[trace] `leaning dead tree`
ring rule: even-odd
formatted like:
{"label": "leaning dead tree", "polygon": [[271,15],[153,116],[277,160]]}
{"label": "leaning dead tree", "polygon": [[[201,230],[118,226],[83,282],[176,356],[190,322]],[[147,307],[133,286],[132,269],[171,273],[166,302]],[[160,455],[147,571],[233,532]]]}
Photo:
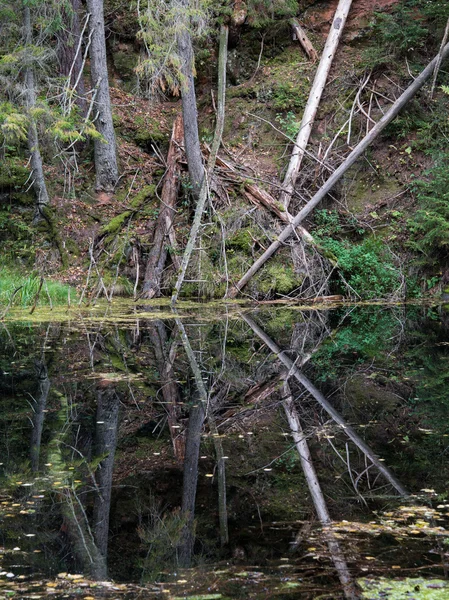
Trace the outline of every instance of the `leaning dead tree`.
{"label": "leaning dead tree", "polygon": [[317,111],[332,63],[338,47],[352,2],[352,0],[340,0],[339,4],[336,10],[333,21],[320,61],[303,115],[296,141],[285,177],[283,183],[283,191],[279,199],[287,211],[292,196],[304,153],[310,136]]}
{"label": "leaning dead tree", "polygon": [[[161,280],[168,254],[168,243],[173,241],[169,239],[174,233],[173,222],[180,181],[181,166],[180,161],[182,154],[183,130],[183,118],[179,115],[174,121],[167,159],[167,167],[161,193],[161,206],[154,233],[153,244],[148,257],[144,279],[142,297],[150,299],[161,294]],[[175,266],[179,268],[178,256],[173,252],[171,256]]]}
{"label": "leaning dead tree", "polygon": [[[334,172],[325,183],[297,214],[290,223],[267,249],[253,264],[236,285],[229,290],[228,296],[233,299],[275,252],[288,240],[295,230],[319,203],[325,197],[348,170],[362,155],[385,128],[399,113],[414,96],[433,75],[437,64],[440,59],[440,52],[402,94],[379,121],[352,151],[346,159]],[[441,53],[441,62],[449,56],[449,44],[447,44]]]}
{"label": "leaning dead tree", "polygon": [[396,490],[402,496],[408,496],[409,494],[392,472],[382,463],[372,450],[360,437],[356,432],[343,418],[340,414],[323,395],[298,368],[296,365],[277,345],[251,318],[244,314],[241,314],[242,319],[247,323],[256,334],[288,369],[288,377],[293,376],[315,399],[353,442],[365,455],[385,478]]}

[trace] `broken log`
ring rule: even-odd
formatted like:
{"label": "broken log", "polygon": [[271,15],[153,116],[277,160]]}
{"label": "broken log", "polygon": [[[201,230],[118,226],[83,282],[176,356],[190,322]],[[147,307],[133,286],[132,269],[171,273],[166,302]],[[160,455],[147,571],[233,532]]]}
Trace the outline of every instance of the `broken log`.
{"label": "broken log", "polygon": [[[376,138],[432,76],[440,54],[430,63],[394,103],[385,114],[353,150],[342,164],[334,172],[326,182],[306,204],[277,238],[255,262],[235,286],[230,289],[227,296],[234,299],[239,292],[250,280],[253,276],[277,250],[281,246],[287,241],[296,228],[331,190],[334,186],[372,143]],[[449,56],[449,44],[446,44],[441,55],[441,61]]]}
{"label": "broken log", "polygon": [[296,19],[292,19],[291,24],[293,31],[293,39],[298,41],[310,60],[314,62],[318,59],[318,55],[312,43],[309,39],[305,31]]}
{"label": "broken log", "polygon": [[[182,115],[178,115],[174,122],[172,132],[167,159],[167,168],[161,194],[161,206],[156,225],[152,247],[147,262],[144,279],[142,295],[143,298],[150,299],[161,294],[161,280],[167,257],[167,237],[171,244],[175,243],[173,227],[173,221],[180,180],[180,167],[181,147],[184,139]],[[176,257],[173,252],[172,258]]]}
{"label": "broken log", "polygon": [[318,108],[327,79],[345,24],[352,1],[353,0],[340,0],[339,4],[336,10],[333,21],[310,92],[308,100],[304,111],[296,141],[285,177],[283,184],[284,190],[281,195],[280,200],[287,211],[289,205],[304,154],[312,129]]}

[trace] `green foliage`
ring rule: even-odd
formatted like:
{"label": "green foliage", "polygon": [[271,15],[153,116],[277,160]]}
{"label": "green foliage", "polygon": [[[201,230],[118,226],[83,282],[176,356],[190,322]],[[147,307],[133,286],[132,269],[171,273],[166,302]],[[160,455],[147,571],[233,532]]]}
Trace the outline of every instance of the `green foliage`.
{"label": "green foliage", "polygon": [[426,172],[428,178],[415,182],[414,189],[418,202],[418,209],[407,223],[412,236],[408,246],[421,254],[424,263],[432,265],[441,260],[447,261],[449,257],[449,173],[447,169],[447,156],[443,156],[432,169]]}
{"label": "green foliage", "polygon": [[141,7],[138,14],[140,30],[137,35],[143,42],[147,51],[146,56],[136,68],[136,72],[143,80],[148,81],[150,91],[160,89],[164,91],[168,90],[174,95],[179,95],[181,89],[186,83],[181,72],[182,60],[177,51],[177,41],[179,36],[187,32],[194,39],[201,39],[207,34],[209,25],[212,15],[211,11],[213,7],[211,0],[198,0],[189,2],[187,7],[180,3],[160,0],[154,2],[149,0],[146,5]]}
{"label": "green foliage", "polygon": [[260,28],[268,25],[275,20],[288,18],[296,15],[298,8],[297,0],[248,0],[246,4],[247,8],[247,23],[253,27]]}
{"label": "green foliage", "polygon": [[400,320],[393,311],[387,310],[379,307],[355,308],[345,320],[344,327],[339,327],[335,334],[324,342],[313,356],[311,360],[317,372],[320,381],[337,380],[345,370],[357,368],[360,363],[370,361],[379,356],[385,356],[391,348],[401,327]]}
{"label": "green foliage", "polygon": [[289,138],[295,139],[298,133],[300,125],[300,121],[298,120],[296,116],[293,112],[289,111],[285,116],[281,114],[276,114],[276,119],[281,126],[282,129]]}
{"label": "green foliage", "polygon": [[415,54],[420,51],[429,51],[433,52],[436,48],[437,40],[441,39],[440,30],[444,25],[447,19],[447,7],[444,2],[437,0],[429,0],[425,2],[421,0],[401,0],[388,12],[376,12],[374,20],[370,27],[372,36],[376,43],[368,47],[364,54],[364,65],[372,68],[381,65],[388,66],[392,60],[402,59],[406,56]]}
{"label": "green foliage", "polygon": [[0,105],[0,145],[5,148],[11,149],[17,144],[26,141],[27,137],[28,120],[26,116],[21,112],[10,102],[2,102]]}
{"label": "green foliage", "polygon": [[[306,101],[306,96],[303,88],[301,88],[288,81],[286,82],[278,82],[273,85],[271,91],[271,106],[276,110],[281,110],[296,109],[301,110],[304,108]],[[283,118],[291,122],[293,118],[296,118],[293,113],[287,113],[287,115]],[[297,131],[299,128],[299,122],[296,129]]]}
{"label": "green foliage", "polygon": [[[40,276],[35,273],[24,275],[13,271],[7,267],[0,268],[0,305],[8,305],[14,294],[13,306],[17,306],[26,307],[34,304],[40,285]],[[70,295],[71,302],[76,299],[76,292],[68,285],[55,281],[45,279],[40,291],[38,305],[61,304],[67,303]]]}
{"label": "green foliage", "polygon": [[[362,242],[352,243],[346,239],[341,240],[333,239],[333,236],[341,235],[343,231],[341,220],[337,211],[317,210],[316,219],[317,228],[314,233],[316,239],[324,250],[337,259],[338,263],[338,269],[352,289],[362,299],[387,298],[395,294],[400,284],[400,273],[395,265],[392,253],[382,240],[373,237],[365,238]],[[339,291],[344,293],[348,290],[340,283]],[[363,233],[363,230],[357,229],[357,233]]]}

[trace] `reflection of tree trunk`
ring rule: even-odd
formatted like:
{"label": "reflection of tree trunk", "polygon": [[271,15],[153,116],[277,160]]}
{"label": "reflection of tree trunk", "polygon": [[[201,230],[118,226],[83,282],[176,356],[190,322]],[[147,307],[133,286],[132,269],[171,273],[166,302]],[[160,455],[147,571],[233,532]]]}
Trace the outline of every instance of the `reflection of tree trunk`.
{"label": "reflection of tree trunk", "polygon": [[190,568],[195,538],[194,523],[195,507],[198,473],[198,464],[201,436],[205,414],[203,403],[199,401],[190,411],[186,442],[183,479],[182,515],[185,522],[181,536],[178,559],[180,566]]}
{"label": "reflection of tree trunk", "polygon": [[39,459],[43,427],[45,415],[45,410],[51,383],[49,379],[46,365],[44,361],[36,361],[35,366],[38,378],[38,393],[35,400],[36,404],[34,408],[33,422],[33,426],[31,438],[31,467],[33,472],[37,472],[39,468]]}
{"label": "reflection of tree trunk", "polygon": [[300,458],[301,464],[312,499],[319,519],[323,527],[332,560],[334,564],[344,591],[345,597],[352,600],[360,597],[356,590],[355,585],[348,568],[345,557],[334,534],[330,517],[322,490],[315,470],[313,464],[312,459],[306,439],[303,433],[299,419],[291,394],[290,388],[287,381],[284,384],[284,399],[282,403],[287,417],[292,435],[294,441]]}
{"label": "reflection of tree trunk", "polygon": [[176,321],[189,362],[192,371],[194,375],[196,386],[203,409],[203,413],[207,413],[207,419],[209,428],[214,444],[217,461],[218,471],[218,489],[219,511],[220,535],[221,545],[228,543],[228,524],[226,498],[226,481],[225,462],[222,444],[213,415],[211,410],[208,410],[208,394],[203,381],[202,374],[192,349],[184,327],[180,320],[176,318]]}
{"label": "reflection of tree trunk", "polygon": [[107,557],[108,541],[113,469],[117,439],[117,435],[119,404],[119,398],[114,387],[105,387],[98,390],[97,400],[96,427],[96,456],[106,455],[99,465],[95,475],[98,487],[98,492],[95,498],[93,516],[93,534],[96,545],[104,560],[104,574],[99,577],[104,579],[107,575]]}
{"label": "reflection of tree trunk", "polygon": [[346,422],[340,414],[331,404],[296,366],[275,343],[251,318],[244,314],[241,314],[243,319],[285,366],[289,369],[289,373],[316,399],[331,417],[384,476],[387,480],[397,491],[400,495],[405,496],[409,495],[407,491],[392,473],[377,457],[371,449]]}
{"label": "reflection of tree trunk", "polygon": [[167,344],[167,336],[165,327],[162,321],[158,320],[149,324],[148,329],[149,335],[156,360],[161,386],[161,390],[164,402],[164,407],[167,411],[168,417],[168,423],[172,440],[175,458],[181,462],[184,458],[185,442],[184,433],[179,430],[179,414],[180,398],[179,391],[174,372],[173,366],[177,351],[177,345],[174,341],[170,347],[167,354],[166,348]]}

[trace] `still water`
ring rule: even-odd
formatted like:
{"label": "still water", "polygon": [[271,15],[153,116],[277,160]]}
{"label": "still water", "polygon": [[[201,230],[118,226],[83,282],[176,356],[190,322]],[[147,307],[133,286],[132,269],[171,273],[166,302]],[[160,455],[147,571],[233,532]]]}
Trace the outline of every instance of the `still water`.
{"label": "still water", "polygon": [[173,314],[166,307],[126,305],[115,309],[99,306],[93,311],[11,315],[0,324],[0,596],[20,598],[256,598],[434,598],[449,598],[446,582],[449,565],[449,317],[440,306],[349,306],[315,309],[283,307],[257,309],[195,306]]}

